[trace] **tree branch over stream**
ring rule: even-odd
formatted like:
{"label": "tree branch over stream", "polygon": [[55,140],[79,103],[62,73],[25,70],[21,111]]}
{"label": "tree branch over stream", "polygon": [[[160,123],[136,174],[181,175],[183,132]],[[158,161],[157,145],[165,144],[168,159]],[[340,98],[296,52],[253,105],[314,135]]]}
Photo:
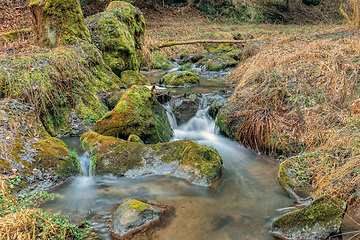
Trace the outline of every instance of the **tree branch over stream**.
{"label": "tree branch over stream", "polygon": [[249,41],[250,40],[192,40],[188,41],[174,41],[163,43],[161,43],[156,46],[157,48],[161,48],[173,46],[178,45],[184,45],[201,43],[205,44],[210,43],[245,43]]}

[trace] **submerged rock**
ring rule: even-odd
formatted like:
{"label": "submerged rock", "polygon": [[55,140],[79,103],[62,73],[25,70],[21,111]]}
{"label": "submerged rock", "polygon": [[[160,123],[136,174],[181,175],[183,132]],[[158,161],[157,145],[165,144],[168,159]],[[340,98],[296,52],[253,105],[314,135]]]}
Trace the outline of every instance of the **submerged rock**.
{"label": "submerged rock", "polygon": [[200,76],[196,73],[192,72],[186,72],[181,74],[173,73],[166,74],[160,81],[159,84],[161,84],[167,86],[180,86],[187,87],[199,85],[200,80]]}
{"label": "submerged rock", "polygon": [[105,12],[103,12],[87,18],[85,22],[90,31],[92,41],[102,52],[105,61],[118,76],[125,70],[132,70],[139,71],[142,60],[142,48],[144,40],[145,22],[143,15],[140,10],[127,2],[119,1],[115,1],[110,3]]}
{"label": "submerged rock", "polygon": [[272,225],[271,230],[272,235],[279,237],[290,239],[323,239],[327,238],[332,234],[338,233],[346,210],[346,204],[344,201],[327,196],[315,200],[309,205],[304,208],[287,213],[275,220]]}
{"label": "submerged rock", "polygon": [[222,173],[222,159],[219,153],[214,149],[210,147],[200,145],[194,142],[187,140],[176,141],[167,143],[151,144],[145,144],[127,141],[114,137],[104,136],[93,131],[89,131],[81,137],[81,141],[92,150],[91,156],[94,173],[99,175],[110,174],[118,176],[127,176],[132,177],[150,174],[170,175],[186,179],[196,184],[207,185],[211,184]]}
{"label": "submerged rock", "polygon": [[206,66],[206,69],[210,71],[219,71],[226,68],[230,67],[234,67],[238,65],[238,63],[235,59],[228,57],[215,57],[208,62]]}
{"label": "submerged rock", "polygon": [[110,228],[111,235],[116,239],[134,239],[132,238],[141,239],[151,239],[151,235],[155,228],[160,227],[167,218],[169,218],[172,213],[173,209],[163,205],[148,203],[133,199],[125,199],[120,205],[114,213],[112,217]]}
{"label": "submerged rock", "polygon": [[174,115],[178,124],[181,124],[186,122],[191,118],[195,116],[198,110],[199,104],[199,100],[198,96],[194,93],[189,95],[189,96],[185,94],[180,96],[174,96],[170,101],[170,105],[172,109]]}
{"label": "submerged rock", "polygon": [[156,99],[154,93],[144,86],[139,86],[135,85],[124,93],[120,100],[112,111],[106,113],[100,120],[96,122],[93,128],[94,131],[107,136],[112,136],[124,139],[128,139],[131,133],[138,136],[146,143],[150,143],[165,142],[170,140],[173,134],[173,133],[164,108]]}
{"label": "submerged rock", "polygon": [[35,30],[38,44],[53,47],[60,45],[68,45],[73,44],[80,40],[84,40],[91,43],[89,32],[84,23],[84,19],[79,1],[75,0],[46,0],[48,1],[31,0],[29,6],[32,14],[34,25],[33,29]]}

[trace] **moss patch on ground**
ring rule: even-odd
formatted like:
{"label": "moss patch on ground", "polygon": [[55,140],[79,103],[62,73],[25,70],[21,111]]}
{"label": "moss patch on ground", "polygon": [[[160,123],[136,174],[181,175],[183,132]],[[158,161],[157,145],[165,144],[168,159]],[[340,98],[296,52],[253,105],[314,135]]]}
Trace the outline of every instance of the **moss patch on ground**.
{"label": "moss patch on ground", "polygon": [[146,143],[150,143],[165,142],[170,140],[172,136],[172,130],[165,111],[161,104],[157,101],[153,92],[146,87],[135,85],[127,90],[112,111],[108,112],[93,126],[93,130],[104,135],[117,137],[127,140],[131,133],[138,136]]}
{"label": "moss patch on ground", "polygon": [[104,62],[99,51],[92,45],[84,42],[79,44],[67,47],[57,48],[56,50],[29,56],[17,57],[9,57],[0,61],[0,97],[20,99],[35,108],[47,131],[52,135],[65,135],[70,134],[76,130],[69,123],[70,116],[78,118],[82,125],[86,126],[99,119],[107,110],[106,106],[99,100],[97,93],[101,90],[106,91],[119,89],[126,86],[121,81]]}

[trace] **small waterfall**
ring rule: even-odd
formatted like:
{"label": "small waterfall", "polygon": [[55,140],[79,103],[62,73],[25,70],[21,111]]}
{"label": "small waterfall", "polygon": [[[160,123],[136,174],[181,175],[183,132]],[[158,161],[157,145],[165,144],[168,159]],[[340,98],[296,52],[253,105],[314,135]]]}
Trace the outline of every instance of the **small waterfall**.
{"label": "small waterfall", "polygon": [[83,176],[90,176],[90,166],[89,161],[90,157],[88,151],[84,151],[78,150],[78,156],[81,166],[81,172]]}
{"label": "small waterfall", "polygon": [[162,106],[165,108],[166,112],[171,128],[174,129],[178,127],[176,120],[171,107],[169,103],[167,103]]}

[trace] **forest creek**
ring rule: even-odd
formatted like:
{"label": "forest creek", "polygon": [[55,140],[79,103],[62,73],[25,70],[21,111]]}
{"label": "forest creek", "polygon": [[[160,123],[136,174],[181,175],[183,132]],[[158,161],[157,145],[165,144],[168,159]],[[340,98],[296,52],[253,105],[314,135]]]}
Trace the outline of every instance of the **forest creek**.
{"label": "forest creek", "polygon": [[0,239],[215,239],[360,239],[360,95],[359,63],[360,59],[359,11],[358,1],[297,0],[241,1],[149,0],[127,1],[92,0],[5,0],[0,5],[0,184]]}

